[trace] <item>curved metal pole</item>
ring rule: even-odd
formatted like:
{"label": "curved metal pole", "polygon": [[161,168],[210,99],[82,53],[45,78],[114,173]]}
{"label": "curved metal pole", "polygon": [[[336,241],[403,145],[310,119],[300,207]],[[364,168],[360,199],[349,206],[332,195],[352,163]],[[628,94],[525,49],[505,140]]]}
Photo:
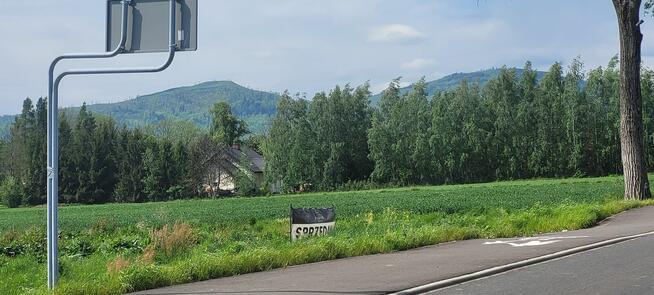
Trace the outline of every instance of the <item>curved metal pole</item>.
{"label": "curved metal pole", "polygon": [[53,289],[58,278],[58,214],[57,210],[58,202],[58,171],[59,161],[58,156],[59,152],[58,141],[58,88],[63,78],[70,75],[128,73],[146,73],[163,71],[172,63],[177,46],[175,30],[176,0],[170,0],[169,19],[170,19],[169,52],[167,60],[161,66],[150,68],[132,68],[77,70],[69,70],[60,74],[53,81],[54,70],[58,62],[65,59],[108,58],[116,56],[124,50],[127,34],[127,17],[128,5],[132,0],[123,0],[121,31],[121,38],[119,46],[111,52],[96,54],[71,54],[58,57],[52,62],[49,72],[48,125],[48,209],[48,288]]}
{"label": "curved metal pole", "polygon": [[128,14],[129,3],[133,0],[122,0],[122,7],[121,38],[117,47],[112,52],[84,54],[72,54],[59,56],[53,60],[49,68],[48,75],[48,93],[47,132],[48,136],[47,141],[48,150],[47,157],[47,226],[47,248],[48,286],[50,289],[54,288],[58,275],[57,249],[58,245],[57,215],[58,197],[58,119],[58,104],[53,98],[54,72],[57,64],[61,61],[65,59],[102,58],[111,58],[121,53],[124,49],[127,38]]}
{"label": "curved metal pole", "polygon": [[[169,15],[170,21],[168,58],[163,64],[157,67],[150,68],[146,67],[142,68],[117,68],[81,70],[76,70],[76,69],[65,71],[58,75],[54,82],[53,92],[54,102],[57,103],[58,93],[58,88],[61,80],[67,76],[76,75],[87,75],[128,73],[150,73],[163,71],[170,66],[174,58],[177,47],[175,31],[176,13],[176,0],[170,0]],[[124,39],[120,41],[123,43]]]}
{"label": "curved metal pole", "polygon": [[[58,214],[57,210],[58,202],[58,181],[59,177],[58,173],[59,165],[57,155],[59,154],[58,141],[58,132],[56,125],[51,131],[53,135],[50,140],[53,152],[50,161],[51,169],[49,169],[50,176],[48,184],[50,188],[52,197],[49,201],[49,208],[50,218],[51,236],[48,244],[52,261],[52,275],[48,277],[51,278],[53,282],[48,281],[52,289],[58,278],[58,265],[57,261],[58,253],[58,239],[57,235],[58,231]],[[175,54],[176,45],[171,45],[169,51],[168,59],[161,66],[152,68],[117,69],[95,70],[72,70],[61,73],[55,80],[52,95],[52,105],[58,106],[58,91],[60,83],[64,77],[71,75],[96,74],[131,73],[142,73],[157,72],[165,70],[172,62]],[[53,112],[52,117],[54,122],[56,122],[58,114]]]}
{"label": "curved metal pole", "polygon": [[56,57],[52,62],[49,69],[49,91],[48,95],[51,96],[52,92],[52,86],[54,74],[55,69],[57,64],[61,61],[67,59],[86,59],[105,58],[109,58],[114,57],[123,52],[127,40],[128,12],[129,5],[133,0],[122,0],[122,8],[121,12],[122,16],[121,21],[121,35],[119,43],[116,48],[110,52],[100,53],[86,53],[68,54]]}
{"label": "curved metal pole", "polygon": [[110,74],[118,74],[141,73],[148,73],[159,72],[164,70],[169,67],[173,60],[175,55],[176,43],[170,46],[167,60],[161,65],[157,67],[149,68],[146,67],[142,68],[113,68],[92,70],[82,70],[84,69],[77,70],[75,69],[63,72],[55,79],[54,86],[54,92],[56,98],[57,89],[62,79],[67,76],[78,75],[87,75]]}

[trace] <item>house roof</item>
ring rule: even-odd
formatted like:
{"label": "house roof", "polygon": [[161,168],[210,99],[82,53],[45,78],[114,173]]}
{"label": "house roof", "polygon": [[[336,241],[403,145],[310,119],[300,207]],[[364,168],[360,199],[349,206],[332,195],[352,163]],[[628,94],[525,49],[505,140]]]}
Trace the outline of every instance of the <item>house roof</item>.
{"label": "house roof", "polygon": [[240,166],[241,159],[246,159],[250,161],[249,170],[255,173],[262,173],[265,169],[265,161],[264,157],[252,149],[244,146],[232,146],[227,149],[225,156],[224,161],[228,163],[231,168],[236,169],[236,166]]}

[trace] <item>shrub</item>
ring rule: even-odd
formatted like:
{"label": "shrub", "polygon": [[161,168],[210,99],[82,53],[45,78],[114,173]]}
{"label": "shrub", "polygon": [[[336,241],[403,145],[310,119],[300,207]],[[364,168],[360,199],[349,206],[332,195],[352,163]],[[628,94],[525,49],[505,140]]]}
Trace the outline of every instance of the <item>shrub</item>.
{"label": "shrub", "polygon": [[20,237],[20,233],[16,230],[7,230],[4,234],[0,239],[0,258],[5,256],[8,257],[14,257],[23,253],[23,247],[16,242]]}
{"label": "shrub", "polygon": [[82,257],[88,257],[96,251],[96,246],[90,236],[82,234],[60,234],[60,243],[61,253],[68,256],[81,258]]}
{"label": "shrub", "polygon": [[12,176],[8,176],[0,185],[0,199],[4,205],[10,208],[15,208],[21,205],[21,188],[16,178]]}
{"label": "shrub", "polygon": [[177,186],[172,186],[168,189],[166,191],[167,195],[169,195],[171,199],[182,199],[186,196],[188,195],[184,186],[176,185]]}
{"label": "shrub", "polygon": [[40,262],[45,262],[46,254],[46,234],[44,229],[40,228],[31,228],[23,232],[13,231],[9,231],[3,235],[3,236],[0,240],[0,256],[16,257],[20,255],[31,256]]}
{"label": "shrub", "polygon": [[158,254],[163,254],[167,259],[178,255],[186,251],[197,242],[197,237],[188,223],[175,223],[170,231],[168,225],[164,225],[160,230],[152,230],[150,233],[151,245]]}
{"label": "shrub", "polygon": [[112,252],[121,253],[139,253],[145,249],[148,243],[147,238],[141,236],[136,234],[126,233],[122,233],[114,236],[108,240],[106,244],[107,248],[103,250]]}

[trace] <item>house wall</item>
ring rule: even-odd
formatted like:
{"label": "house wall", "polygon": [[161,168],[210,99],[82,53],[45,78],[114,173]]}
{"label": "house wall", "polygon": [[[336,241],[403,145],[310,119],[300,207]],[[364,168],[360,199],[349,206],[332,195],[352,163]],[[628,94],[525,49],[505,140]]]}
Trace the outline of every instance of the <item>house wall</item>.
{"label": "house wall", "polygon": [[218,188],[221,190],[228,191],[234,191],[236,187],[235,186],[235,179],[231,176],[226,176],[221,178],[218,184]]}

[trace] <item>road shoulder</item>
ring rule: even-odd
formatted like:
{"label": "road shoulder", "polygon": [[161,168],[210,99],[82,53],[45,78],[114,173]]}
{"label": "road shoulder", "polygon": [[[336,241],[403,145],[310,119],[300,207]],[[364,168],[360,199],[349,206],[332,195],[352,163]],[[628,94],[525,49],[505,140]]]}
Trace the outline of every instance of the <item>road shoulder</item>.
{"label": "road shoulder", "polygon": [[459,241],[394,253],[356,257],[296,266],[264,272],[255,273],[163,288],[139,292],[132,294],[291,294],[385,294],[407,289],[500,266],[518,262],[608,240],[654,231],[654,207],[645,207],[621,213],[603,222],[597,227],[574,231],[546,234],[533,237],[484,240],[485,239]]}

